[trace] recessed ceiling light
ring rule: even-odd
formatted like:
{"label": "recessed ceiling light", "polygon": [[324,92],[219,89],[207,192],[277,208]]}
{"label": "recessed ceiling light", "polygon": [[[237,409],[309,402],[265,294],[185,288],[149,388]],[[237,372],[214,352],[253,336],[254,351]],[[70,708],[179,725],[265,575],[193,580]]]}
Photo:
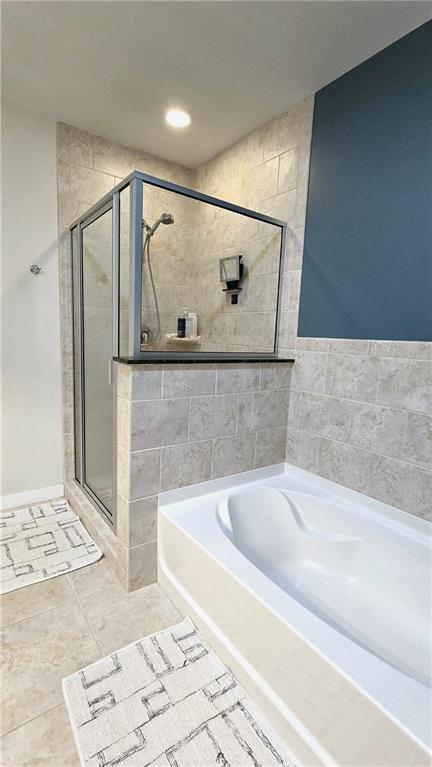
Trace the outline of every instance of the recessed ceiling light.
{"label": "recessed ceiling light", "polygon": [[190,124],[191,120],[189,113],[181,109],[173,109],[168,109],[165,115],[165,119],[168,124],[173,127],[177,128],[181,128],[186,127]]}

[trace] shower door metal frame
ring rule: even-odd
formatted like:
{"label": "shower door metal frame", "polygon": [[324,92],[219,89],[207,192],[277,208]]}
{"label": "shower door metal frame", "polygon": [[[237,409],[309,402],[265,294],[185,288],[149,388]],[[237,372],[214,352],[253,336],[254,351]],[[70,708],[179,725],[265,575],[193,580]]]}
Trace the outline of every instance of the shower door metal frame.
{"label": "shower door metal frame", "polygon": [[[277,359],[279,352],[279,339],[280,317],[282,302],[282,290],[283,268],[287,239],[287,226],[286,222],[175,183],[164,180],[139,171],[133,171],[115,187],[71,225],[71,229],[112,199],[130,185],[130,231],[129,298],[128,357],[133,360],[149,360],[156,361],[167,358],[174,360],[214,360],[230,358],[234,361],[239,358],[258,361],[262,359]],[[273,351],[268,353],[208,352],[181,352],[141,351],[141,290],[142,270],[141,266],[142,250],[142,225],[144,196],[143,191],[144,184],[157,187],[252,219],[278,227],[281,231],[278,284]]]}
{"label": "shower door metal frame", "polygon": [[[282,294],[283,269],[287,239],[287,223],[280,220],[171,182],[160,179],[135,170],[122,183],[130,182],[134,191],[131,195],[131,228],[129,316],[129,344],[128,349],[129,357],[134,360],[159,360],[167,358],[175,360],[216,360],[220,358],[230,358],[234,361],[240,357],[258,361],[262,359],[277,359],[279,352],[279,335]],[[142,247],[143,187],[145,183],[199,201],[266,223],[279,227],[281,231],[277,300],[275,320],[273,351],[269,353],[207,352],[179,352],[141,351],[141,292],[142,270]]]}
{"label": "shower door metal frame", "polygon": [[[135,170],[69,226],[72,243],[73,231],[77,229],[77,262],[79,271],[78,292],[79,317],[78,315],[80,366],[80,424],[81,428],[80,461],[81,482],[75,475],[75,479],[103,517],[110,524],[116,527],[116,486],[117,406],[116,397],[113,393],[113,499],[111,515],[85,481],[85,429],[83,303],[83,276],[82,241],[84,228],[108,211],[112,209],[112,333],[113,343],[110,375],[113,383],[115,375],[114,361],[119,359],[120,333],[120,193],[129,187],[130,193],[129,303],[128,308],[128,358],[134,361],[150,360],[156,363],[164,359],[187,361],[192,360],[216,361],[221,358],[229,358],[236,362],[239,357],[253,361],[277,359],[279,350],[279,335],[282,294],[283,267],[287,242],[287,224],[280,220],[168,181]],[[277,301],[275,322],[273,352],[268,353],[208,352],[161,352],[141,350],[142,251],[143,235],[142,227],[144,195],[143,191],[144,183],[256,220],[278,227],[281,231]],[[73,342],[75,351],[75,302],[73,296]],[[76,409],[74,400],[74,438],[76,433]],[[75,395],[75,354],[73,356],[74,393]]]}
{"label": "shower door metal frame", "polygon": [[83,259],[83,233],[86,228],[111,210],[112,216],[112,357],[109,362],[109,368],[106,373],[112,386],[115,386],[113,363],[113,358],[117,356],[119,351],[119,264],[120,242],[120,205],[119,192],[114,192],[108,200],[104,199],[85,214],[70,228],[71,246],[71,256],[73,244],[73,232],[77,232],[78,308],[78,318],[75,317],[74,279],[72,273],[72,328],[73,350],[74,432],[74,441],[76,436],[75,384],[76,380],[75,361],[75,345],[77,341],[75,334],[75,320],[78,320],[80,372],[79,380],[80,396],[80,453],[79,480],[76,470],[76,454],[74,450],[75,480],[83,491],[93,503],[95,507],[108,524],[116,528],[116,481],[117,405],[113,388],[112,405],[112,425],[113,441],[112,464],[112,512],[108,510],[86,481],[85,456],[86,443],[85,438],[85,357],[84,324],[83,281],[84,264]]}

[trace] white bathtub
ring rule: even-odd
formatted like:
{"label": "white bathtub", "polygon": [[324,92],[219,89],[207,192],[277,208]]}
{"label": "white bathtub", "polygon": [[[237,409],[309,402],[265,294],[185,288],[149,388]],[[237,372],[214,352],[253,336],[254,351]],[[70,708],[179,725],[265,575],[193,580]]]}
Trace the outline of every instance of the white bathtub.
{"label": "white bathtub", "polygon": [[[322,764],[361,764],[426,764],[423,748],[431,745],[431,698],[430,681],[431,647],[429,523],[292,466],[282,465],[161,494],[159,521],[160,580],[164,588],[210,630],[226,654],[241,667],[260,699],[277,726],[287,734],[294,731]],[[359,730],[363,732],[357,743],[353,734]]]}

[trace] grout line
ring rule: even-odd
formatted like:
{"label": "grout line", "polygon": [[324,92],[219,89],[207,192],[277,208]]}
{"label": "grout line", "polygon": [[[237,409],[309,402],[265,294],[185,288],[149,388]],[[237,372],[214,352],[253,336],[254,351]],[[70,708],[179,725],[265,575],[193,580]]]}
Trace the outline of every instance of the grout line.
{"label": "grout line", "polygon": [[240,395],[241,394],[237,393],[236,406],[236,417],[235,432],[235,436],[239,435],[238,434],[238,422],[240,397]]}
{"label": "grout line", "polygon": [[10,734],[22,728],[28,724],[35,721],[46,714],[47,714],[55,709],[65,705],[64,700],[54,705],[39,713],[35,716],[30,718],[7,731],[1,733],[1,739]]}
{"label": "grout line", "polygon": [[390,456],[387,454],[365,448],[353,443],[340,440],[297,426],[289,426],[291,428],[324,440],[339,444],[357,451],[374,456],[382,457],[390,461],[395,461],[406,465],[410,465],[429,472],[432,473],[432,469],[427,465],[414,462],[404,458]]}
{"label": "grout line", "polygon": [[[5,630],[11,627],[16,626],[24,621],[33,619],[33,618],[50,612],[61,607],[65,606],[68,602],[72,601],[76,598],[76,594],[74,590],[73,591],[72,595],[67,597],[64,601],[58,602],[60,603],[54,605],[38,611],[27,616],[11,622],[1,626],[1,631]],[[32,584],[26,584],[29,586],[35,585],[46,581],[40,581]],[[7,593],[3,594],[3,598],[7,596]],[[64,573],[65,576],[68,577],[68,573]],[[56,577],[62,577],[61,575]],[[48,580],[53,580],[52,578]]]}
{"label": "grout line", "polygon": [[77,591],[74,586],[72,579],[67,576],[69,578],[70,584],[78,602],[79,607],[82,615],[98,648],[103,654],[103,649],[97,638],[95,633],[84,610],[82,603]]}

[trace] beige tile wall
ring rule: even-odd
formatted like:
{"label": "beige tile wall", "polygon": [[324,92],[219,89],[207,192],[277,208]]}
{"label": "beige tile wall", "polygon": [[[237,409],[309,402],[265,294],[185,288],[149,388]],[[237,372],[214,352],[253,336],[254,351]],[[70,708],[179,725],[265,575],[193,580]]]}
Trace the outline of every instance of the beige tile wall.
{"label": "beige tile wall", "polygon": [[411,513],[432,520],[432,343],[297,338],[294,354],[296,359],[292,375],[286,457],[288,461]]}
{"label": "beige tile wall", "polygon": [[[209,162],[197,169],[194,182],[196,188],[206,193],[283,220],[288,223],[288,247],[285,255],[281,321],[279,341],[282,355],[294,346],[300,289],[301,260],[306,204],[306,188],[308,176],[313,109],[313,97],[309,97],[242,140]],[[271,311],[277,283],[277,236],[263,225],[237,227],[232,215],[216,210],[213,217],[205,221],[201,228],[206,246],[205,254],[195,254],[191,270],[204,262],[197,281],[200,285],[208,283],[208,274],[215,274],[219,257],[244,251],[246,264],[252,273],[246,282],[237,309],[223,302],[225,328],[234,346],[270,349],[273,332],[274,316]],[[217,321],[207,316],[213,341],[217,338]],[[211,290],[218,290],[213,276]]]}
{"label": "beige tile wall", "polygon": [[118,551],[117,572],[126,588],[133,590],[156,580],[156,517],[159,492],[284,461],[291,371],[291,363],[215,365],[211,363],[131,366],[119,363],[117,369],[118,413],[118,487],[117,510]]}

